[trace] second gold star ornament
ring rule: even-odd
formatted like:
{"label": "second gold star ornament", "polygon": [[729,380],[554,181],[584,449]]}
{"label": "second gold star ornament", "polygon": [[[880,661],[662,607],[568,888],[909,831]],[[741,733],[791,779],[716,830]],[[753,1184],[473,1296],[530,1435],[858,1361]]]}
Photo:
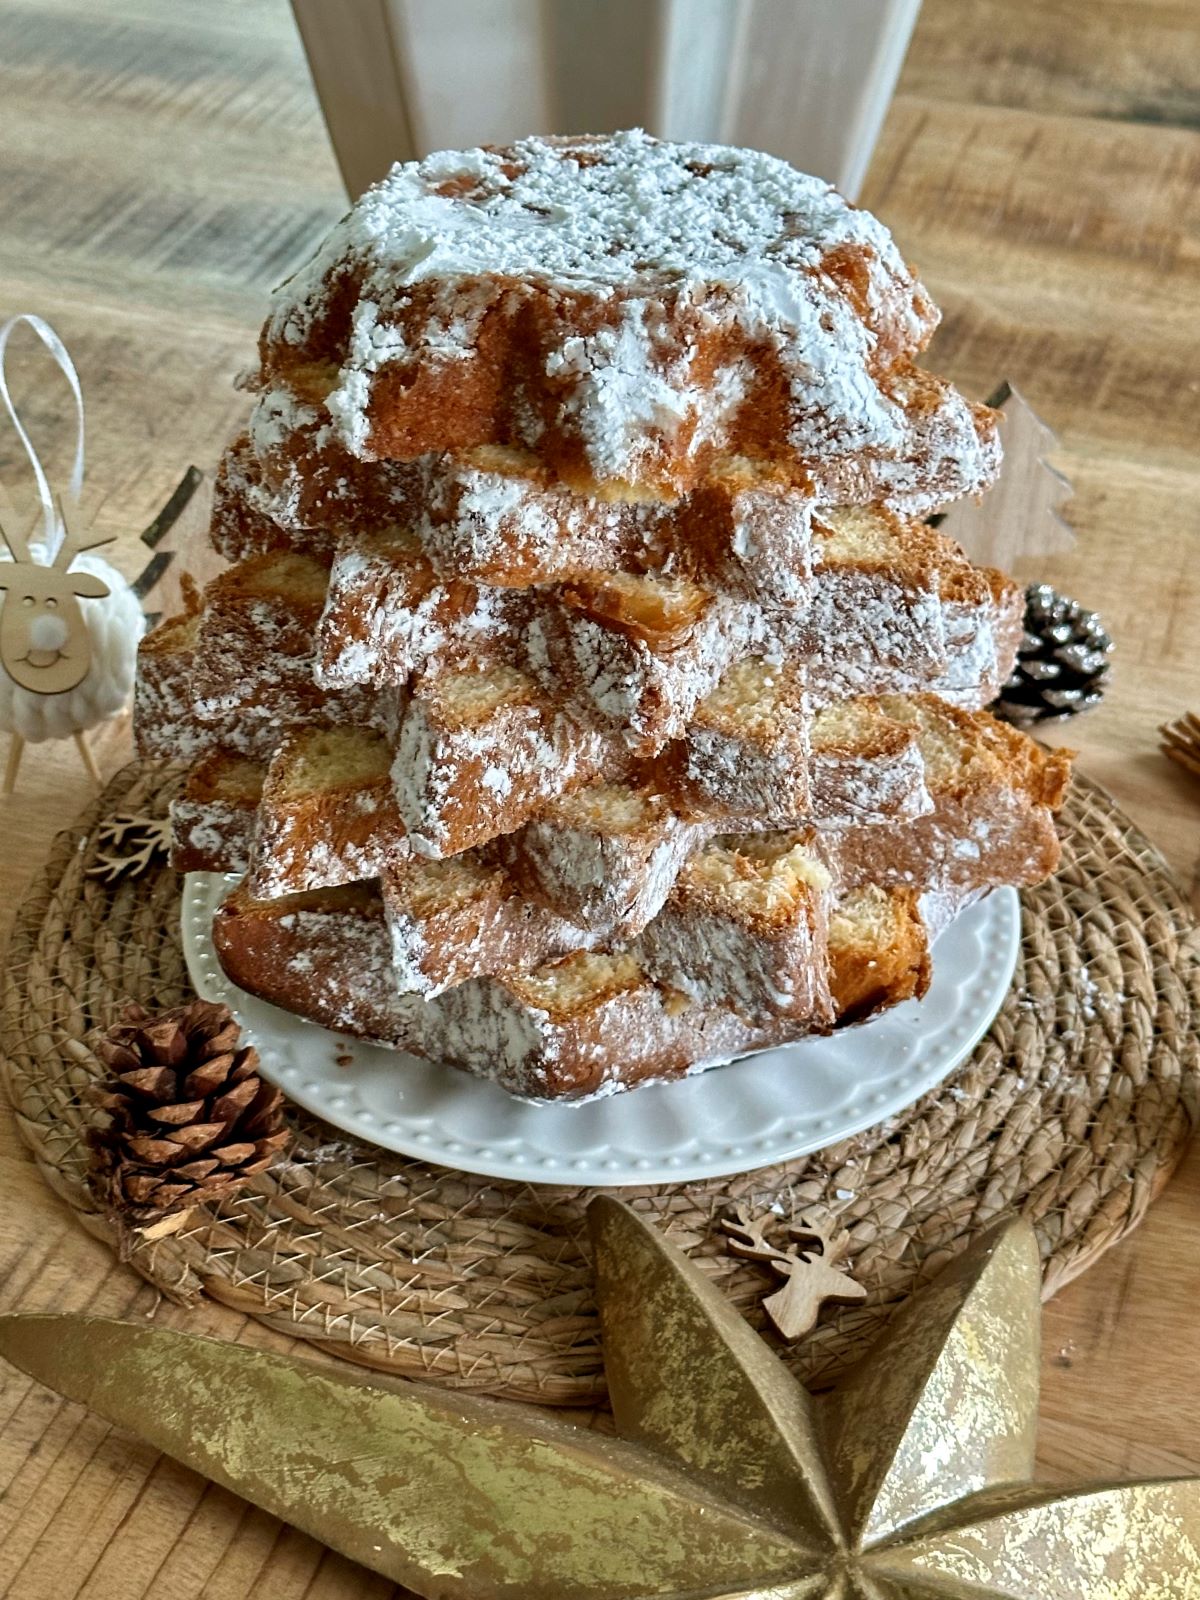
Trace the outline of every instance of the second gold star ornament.
{"label": "second gold star ornament", "polygon": [[991,1233],[903,1306],[870,1356],[826,1399],[810,1397],[697,1267],[630,1209],[602,1195],[590,1207],[608,1379],[620,1439],[606,1439],[518,1407],[385,1380],[166,1330],[74,1316],[0,1317],[0,1352],[25,1371],[332,1546],[432,1600],[697,1600],[1001,1600],[1193,1600],[1200,1591],[1200,1479],[1050,1491],[1032,1483],[1037,1404],[1040,1274],[1034,1238],[1024,1222]]}

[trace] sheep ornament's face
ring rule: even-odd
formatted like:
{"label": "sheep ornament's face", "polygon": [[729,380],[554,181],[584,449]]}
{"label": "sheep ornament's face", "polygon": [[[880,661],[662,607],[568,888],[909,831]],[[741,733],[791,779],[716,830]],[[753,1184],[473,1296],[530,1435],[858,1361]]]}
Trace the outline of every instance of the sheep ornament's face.
{"label": "sheep ornament's face", "polygon": [[81,598],[102,598],[110,593],[107,583],[90,572],[68,570],[80,551],[108,540],[80,538],[62,511],[64,535],[54,560],[48,564],[35,559],[25,537],[17,533],[10,504],[0,500],[0,530],[12,560],[0,560],[0,590],[5,591],[0,614],[0,666],[17,685],[33,693],[47,695],[68,692],[84,682],[91,664],[90,633],[79,602]]}
{"label": "sheep ornament's face", "polygon": [[19,686],[35,693],[63,693],[76,687],[87,677],[91,656],[90,636],[77,597],[101,598],[110,592],[100,579],[86,572],[69,573],[56,566],[44,566],[31,562],[0,563],[0,585],[6,590],[0,614],[0,665]]}

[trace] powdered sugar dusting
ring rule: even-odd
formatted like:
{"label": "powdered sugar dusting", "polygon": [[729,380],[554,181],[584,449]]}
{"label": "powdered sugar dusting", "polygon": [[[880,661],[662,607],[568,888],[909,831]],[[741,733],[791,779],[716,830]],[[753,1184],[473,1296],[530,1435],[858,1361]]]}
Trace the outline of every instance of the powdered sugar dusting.
{"label": "powdered sugar dusting", "polygon": [[663,142],[638,132],[438,155],[398,168],[367,194],[272,304],[255,412],[223,464],[214,539],[245,566],[211,584],[191,635],[152,644],[138,710],[146,743],[194,737],[271,759],[259,801],[177,806],[179,846],[250,870],[225,929],[265,927],[263,992],[316,1019],[452,1061],[533,1098],[607,1093],[832,1023],[846,1000],[830,980],[838,948],[881,985],[897,919],[854,927],[839,947],[828,930],[860,887],[901,909],[914,947],[970,895],[1050,871],[1059,850],[1044,783],[1014,775],[1025,757],[956,708],[988,697],[1019,637],[1019,592],[970,567],[948,540],[897,517],[985,487],[997,464],[994,417],[913,364],[936,314],[884,228],[820,181],[756,152]]}
{"label": "powdered sugar dusting", "polygon": [[[458,361],[471,353],[486,314],[506,297],[549,290],[595,310],[585,331],[570,329],[545,354],[546,377],[559,383],[566,410],[574,412],[594,476],[632,479],[655,438],[687,442],[702,417],[710,436],[742,400],[745,386],[740,354],[695,390],[690,368],[696,333],[717,328],[736,334],[743,349],[766,343],[777,353],[793,394],[793,447],[802,454],[896,451],[902,440],[902,415],[874,378],[875,368],[919,348],[935,323],[934,311],[881,224],[821,181],[761,152],[656,140],[637,130],[594,141],[525,140],[508,149],[441,153],[398,167],[364,195],[303,271],[277,292],[266,335],[271,344],[302,347],[327,307],[330,286],[352,275],[361,286],[328,410],[343,441],[357,454],[368,455],[374,377],[387,366]],[[854,259],[852,289],[826,266],[838,251]],[[531,412],[529,442],[534,444],[541,425]]]}

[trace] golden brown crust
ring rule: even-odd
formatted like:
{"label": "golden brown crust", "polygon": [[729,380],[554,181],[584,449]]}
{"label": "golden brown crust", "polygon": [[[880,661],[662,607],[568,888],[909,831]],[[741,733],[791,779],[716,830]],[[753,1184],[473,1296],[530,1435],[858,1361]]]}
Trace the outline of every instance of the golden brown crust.
{"label": "golden brown crust", "polygon": [[384,737],[366,728],[314,728],[292,730],[272,758],[262,793],[257,833],[248,888],[257,896],[267,898],[374,878],[411,853],[390,779],[391,749]]}
{"label": "golden brown crust", "polygon": [[393,974],[401,992],[434,995],[471,979],[497,974],[512,977],[585,946],[588,935],[539,903],[522,896],[510,875],[488,852],[470,851],[442,862],[413,858],[396,864],[381,874],[381,890],[392,943]]}
{"label": "golden brown crust", "polygon": [[226,974],[241,988],[275,1005],[335,1030],[403,1047],[410,1027],[409,1014],[391,979],[382,902],[370,886],[354,885],[265,902],[257,901],[242,887],[234,891],[217,911],[213,925],[213,943]]}
{"label": "golden brown crust", "polygon": [[896,889],[884,896],[877,890],[873,896],[883,902],[881,916],[887,931],[883,938],[870,940],[852,936],[840,937],[837,916],[831,925],[829,946],[830,986],[839,1025],[855,1023],[910,998],[922,998],[927,991],[932,973],[928,937],[920,914],[917,891]]}
{"label": "golden brown crust", "polygon": [[999,785],[1021,792],[1032,804],[1058,809],[1064,799],[1075,751],[1040,746],[1028,735],[985,710],[967,711],[930,694],[907,697],[880,697],[879,704],[885,714],[920,734],[924,730],[956,739],[966,754],[956,770],[956,784],[959,795]]}
{"label": "golden brown crust", "polygon": [[[258,401],[270,423],[263,444],[248,455],[239,438],[227,450],[223,469],[231,488],[273,521],[287,543],[298,549],[316,544],[324,527],[351,541],[392,526],[417,535],[440,575],[513,588],[573,579],[597,570],[637,573],[663,571],[753,598],[764,591],[795,603],[807,584],[810,496],[783,473],[740,458],[722,458],[711,473],[684,496],[665,498],[644,485],[597,483],[587,496],[572,490],[530,451],[492,444],[420,458],[413,463],[362,463],[331,442],[322,414],[326,386],[299,402],[288,393],[270,391]],[[280,534],[246,518],[243,535],[259,528],[263,549],[276,546]],[[216,534],[227,539],[227,516]]]}
{"label": "golden brown crust", "polygon": [[188,610],[163,622],[141,641],[135,697],[135,732],[141,756],[194,760],[219,747],[260,760],[268,761],[289,728],[314,724],[373,724],[384,710],[369,692],[358,686],[328,690],[315,681],[313,628],[321,610],[328,563],[286,550],[264,552],[223,572],[200,593],[187,593]]}
{"label": "golden brown crust", "polygon": [[493,847],[522,894],[603,940],[617,941],[635,937],[661,908],[682,863],[709,834],[708,825],[687,821],[651,778],[644,787],[620,784],[601,778],[552,803],[520,829],[495,841]]}
{"label": "golden brown crust", "polygon": [[728,1007],[749,1023],[764,1024],[783,1016],[810,1031],[824,1029],[835,1020],[827,972],[827,924],[831,879],[814,852],[815,836],[810,829],[796,834],[731,837],[713,842],[696,852],[683,868],[661,912],[646,927],[635,948],[649,976],[696,1001]]}
{"label": "golden brown crust", "polygon": [[[682,1074],[695,1066],[789,1041],[807,1028],[795,1015],[748,1021],[729,1006],[705,1003],[667,985],[651,982],[637,955],[570,955],[522,976],[476,978],[430,1000],[396,992],[381,898],[374,886],[358,885],[268,902],[254,901],[242,887],[228,897],[214,922],[214,943],[228,976],[249,992],[336,1030],[398,1046],[492,1079],[511,1093],[545,1099],[572,1098]],[[844,907],[831,923],[830,982],[839,1024],[850,1024],[880,1009],[924,992],[929,978],[928,943],[913,892],[875,893],[869,916]]]}
{"label": "golden brown crust", "polygon": [[1052,813],[1061,804],[1070,774],[1071,752],[1045,750],[1021,732],[983,712],[969,713],[928,695],[904,700],[889,698],[881,702],[886,714],[898,720],[915,737],[929,780],[932,809],[914,818],[828,833],[828,852],[839,882],[850,888],[869,883],[968,892],[1000,886],[1040,883],[1056,869],[1062,852]]}
{"label": "golden brown crust", "polygon": [[[332,367],[338,377],[325,405],[332,429],[352,455],[389,461],[488,444],[533,446],[562,480],[588,489],[617,479],[674,494],[703,479],[723,451],[774,461],[804,480],[844,468],[871,501],[935,482],[946,499],[980,491],[997,465],[994,419],[912,364],[937,322],[937,312],[881,225],[822,185],[759,153],[665,144],[634,130],[569,150],[536,138],[507,149],[448,153],[397,169],[360,199],[309,263],[278,291],[259,345],[264,384],[300,385]],[[456,162],[464,169],[451,183],[443,175]]]}
{"label": "golden brown crust", "polygon": [[584,729],[524,674],[507,669],[495,672],[454,671],[418,685],[406,704],[400,721],[393,775],[400,814],[418,852],[434,859],[456,854],[514,830],[556,796],[590,781],[612,757],[611,740],[594,730]]}
{"label": "golden brown crust", "polygon": [[192,665],[192,690],[200,720],[217,720],[234,709],[285,723],[308,720],[320,713],[325,697],[312,678],[313,634],[322,609],[328,574],[326,565],[311,557],[283,550],[264,553],[224,572],[206,587]]}
{"label": "golden brown crust", "polygon": [[[815,488],[825,500],[888,500],[927,509],[989,486],[998,460],[997,415],[984,406],[964,404],[946,381],[902,359],[878,372],[882,393],[901,408],[908,440],[897,457],[848,454],[832,460],[797,452],[786,443],[793,435],[793,405],[785,372],[771,351],[758,347],[749,356],[752,371],[743,403],[715,438],[698,432],[695,412],[672,435],[647,438],[636,480],[645,494],[674,498],[701,484],[721,459],[732,454],[763,463],[806,493]],[[363,461],[409,461],[431,452],[460,452],[496,444],[524,449],[535,417],[540,459],[576,494],[602,493],[607,477],[597,472],[581,435],[562,405],[561,388],[545,380],[546,352],[565,340],[594,336],[616,313],[585,305],[579,298],[559,293],[551,303],[526,296],[519,319],[485,318],[473,347],[458,362],[385,369],[374,378],[366,435],[359,452]],[[320,352],[263,347],[263,386],[281,385],[316,399],[327,382],[337,345],[328,341]],[[747,359],[742,342],[727,330],[705,326],[698,315],[682,309],[675,332],[689,347],[692,375],[714,374]],[[419,288],[410,296],[409,313],[419,321],[429,297]],[[939,450],[938,426],[952,430],[956,448]],[[931,487],[921,494],[914,486],[921,478]],[[971,454],[979,460],[968,466],[961,458]]]}
{"label": "golden brown crust", "polygon": [[249,861],[265,774],[264,765],[219,747],[205,755],[190,769],[182,789],[171,808],[172,841],[171,862],[177,871],[244,872]]}
{"label": "golden brown crust", "polygon": [[1070,780],[1072,764],[1077,752],[1068,748],[1052,748],[1040,745],[1019,730],[985,712],[976,713],[976,723],[981,735],[1009,777],[1012,785],[1026,795],[1032,804],[1045,806],[1057,812],[1062,806]]}
{"label": "golden brown crust", "polygon": [[191,667],[199,624],[198,612],[166,618],[142,638],[138,646],[138,662],[134,706],[134,734],[137,751],[143,759],[196,757],[211,742],[186,732],[195,719],[190,690]]}
{"label": "golden brown crust", "polygon": [[219,555],[232,563],[274,551],[288,549],[308,551],[319,556],[331,556],[336,540],[335,532],[328,528],[298,524],[283,525],[254,501],[254,490],[261,484],[261,472],[248,433],[244,430],[232,440],[223,452],[215,477],[209,528],[211,543]]}

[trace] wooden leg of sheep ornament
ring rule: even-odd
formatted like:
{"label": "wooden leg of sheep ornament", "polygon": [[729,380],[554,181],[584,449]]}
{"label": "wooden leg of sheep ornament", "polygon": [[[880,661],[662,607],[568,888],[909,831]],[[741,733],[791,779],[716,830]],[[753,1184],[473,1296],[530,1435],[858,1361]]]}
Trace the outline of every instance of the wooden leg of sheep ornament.
{"label": "wooden leg of sheep ornament", "polygon": [[[14,793],[26,741],[21,735],[13,733],[10,738],[9,750],[4,773],[2,792],[6,797]],[[98,787],[102,786],[102,777],[84,733],[77,730],[72,737],[90,779]]]}
{"label": "wooden leg of sheep ornament", "polygon": [[3,795],[10,796],[14,791],[21,760],[25,746],[25,741],[19,734],[13,733],[10,737],[9,751],[5,769],[3,784]]}
{"label": "wooden leg of sheep ornament", "polygon": [[92,782],[99,788],[102,784],[102,780],[91,750],[84,733],[78,731],[72,736],[80,755],[84,766]]}

